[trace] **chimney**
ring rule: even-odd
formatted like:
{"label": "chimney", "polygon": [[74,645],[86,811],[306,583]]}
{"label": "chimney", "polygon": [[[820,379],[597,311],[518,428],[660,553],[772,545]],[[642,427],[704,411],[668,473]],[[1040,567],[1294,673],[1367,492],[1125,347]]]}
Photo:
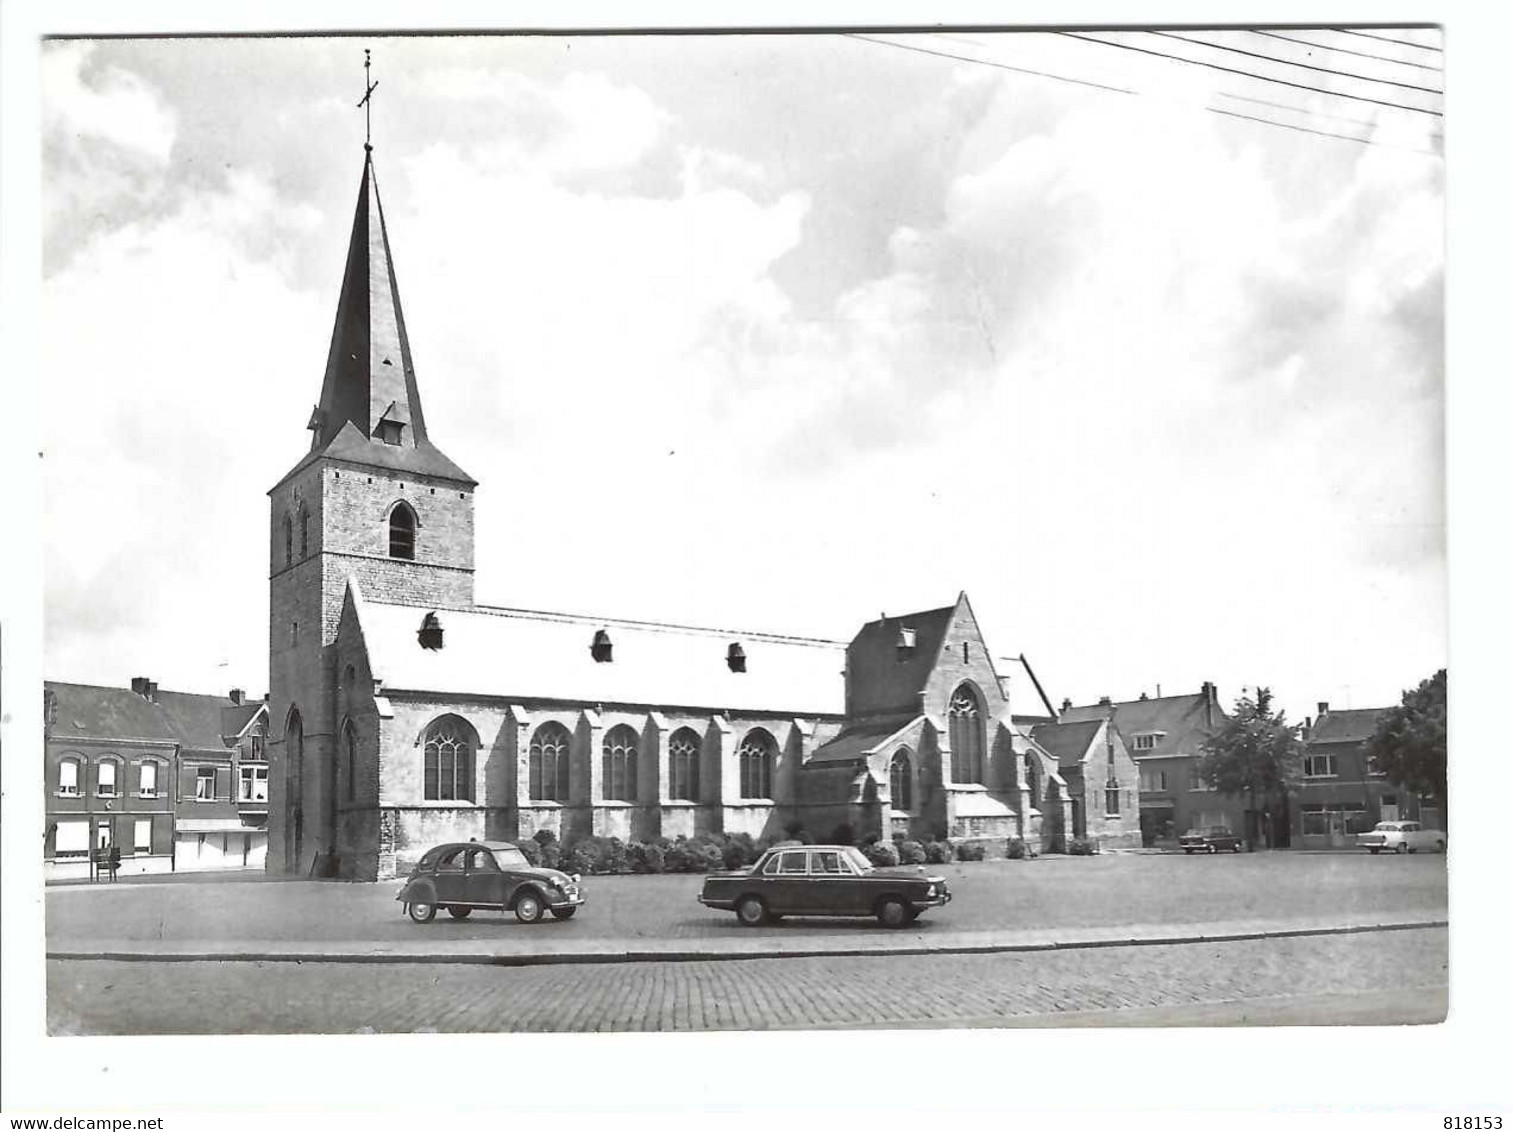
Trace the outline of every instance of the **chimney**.
{"label": "chimney", "polygon": [[1065,697],[1062,702],[1061,706],[1061,710],[1063,713],[1071,711],[1072,703],[1069,697]]}
{"label": "chimney", "polygon": [[244,699],[244,690],[239,688],[231,688],[229,695],[230,700],[233,706],[242,706]]}
{"label": "chimney", "polygon": [[133,677],[131,680],[131,691],[136,694],[144,698],[150,698],[149,687],[151,682],[145,677]]}
{"label": "chimney", "polygon": [[147,686],[147,697],[150,702],[158,703],[158,684],[154,681],[148,681]]}
{"label": "chimney", "polygon": [[1322,717],[1328,713],[1329,709],[1329,704],[1325,701],[1319,701],[1317,704],[1317,716]]}
{"label": "chimney", "polygon": [[1206,726],[1212,728],[1215,723],[1215,709],[1217,705],[1217,688],[1212,682],[1205,681],[1202,686],[1202,691],[1205,701],[1204,707]]}
{"label": "chimney", "polygon": [[1107,695],[1102,695],[1098,702],[1098,706],[1105,706],[1103,707],[1111,706],[1111,697]]}

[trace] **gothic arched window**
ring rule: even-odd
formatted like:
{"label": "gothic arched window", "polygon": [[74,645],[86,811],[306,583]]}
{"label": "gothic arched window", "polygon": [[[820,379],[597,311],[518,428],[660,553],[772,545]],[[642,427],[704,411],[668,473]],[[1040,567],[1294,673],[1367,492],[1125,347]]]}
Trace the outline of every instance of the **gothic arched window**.
{"label": "gothic arched window", "polygon": [[765,729],[757,728],[748,733],[738,749],[740,781],[740,797],[747,799],[772,799],[773,765],[776,753],[776,742]]}
{"label": "gothic arched window", "polygon": [[983,711],[978,695],[970,685],[962,683],[952,695],[949,707],[949,732],[952,754],[952,780],[957,783],[982,783],[984,775],[984,755],[985,743]]}
{"label": "gothic arched window", "polygon": [[392,510],[389,517],[389,556],[396,559],[414,560],[415,554],[417,519],[414,511],[407,503],[400,501]]}
{"label": "gothic arched window", "polygon": [[299,510],[299,536],[300,558],[303,559],[308,556],[309,534],[309,512],[307,507],[302,503]]}
{"label": "gothic arched window", "polygon": [[293,559],[293,524],[291,516],[286,514],[283,521],[283,536],[285,555],[285,567],[292,565]]}
{"label": "gothic arched window", "polygon": [[639,737],[634,729],[622,724],[613,728],[604,736],[602,756],[602,791],[605,799],[619,801],[635,801],[637,792],[638,751]]}
{"label": "gothic arched window", "polygon": [[1026,753],[1026,783],[1028,795],[1028,802],[1031,807],[1038,808],[1041,797],[1040,784],[1040,770],[1037,759],[1033,753]]}
{"label": "gothic arched window", "polygon": [[354,725],[349,719],[343,727],[343,770],[345,785],[345,797],[349,802],[355,799],[357,743]]}
{"label": "gothic arched window", "polygon": [[472,728],[456,716],[445,716],[433,722],[427,729],[424,742],[424,796],[426,800],[448,800],[473,801],[473,762],[474,744]]}
{"label": "gothic arched window", "polygon": [[894,755],[890,765],[890,785],[892,809],[896,811],[911,812],[913,808],[913,785],[912,762],[908,748],[900,748]]}
{"label": "gothic arched window", "polygon": [[696,732],[686,727],[674,732],[669,741],[669,797],[675,800],[698,801],[700,797],[700,777],[699,772],[701,741]]}
{"label": "gothic arched window", "polygon": [[569,800],[571,735],[565,727],[555,722],[544,723],[534,734],[529,747],[529,794],[531,800],[565,802]]}

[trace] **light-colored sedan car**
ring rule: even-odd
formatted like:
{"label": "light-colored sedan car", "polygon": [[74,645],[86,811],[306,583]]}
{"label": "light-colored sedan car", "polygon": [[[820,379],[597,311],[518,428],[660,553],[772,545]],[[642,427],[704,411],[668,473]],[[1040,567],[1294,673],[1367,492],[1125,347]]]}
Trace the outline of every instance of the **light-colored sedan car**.
{"label": "light-colored sedan car", "polygon": [[1443,831],[1424,828],[1418,821],[1384,821],[1378,823],[1372,831],[1358,835],[1357,846],[1366,848],[1374,855],[1384,851],[1399,853],[1411,853],[1421,851],[1445,851],[1447,843],[1447,834]]}

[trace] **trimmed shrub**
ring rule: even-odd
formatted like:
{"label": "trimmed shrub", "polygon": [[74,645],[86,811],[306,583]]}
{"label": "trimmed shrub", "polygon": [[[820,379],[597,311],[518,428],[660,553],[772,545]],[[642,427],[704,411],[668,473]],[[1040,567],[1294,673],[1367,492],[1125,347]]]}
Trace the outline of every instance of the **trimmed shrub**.
{"label": "trimmed shrub", "polygon": [[560,850],[558,863],[555,867],[569,873],[591,874],[598,871],[599,853],[593,839],[585,839],[574,843]]}
{"label": "trimmed shrub", "polygon": [[722,866],[727,869],[739,869],[753,864],[762,852],[757,843],[746,833],[736,833],[727,837],[722,848]]}
{"label": "trimmed shrub", "polygon": [[647,874],[659,874],[666,871],[664,847],[656,842],[647,843],[633,840],[626,847],[627,862],[632,872]]}
{"label": "trimmed shrub", "polygon": [[979,842],[965,842],[956,846],[956,856],[957,860],[966,862],[981,861],[985,858],[985,846]]}
{"label": "trimmed shrub", "polygon": [[861,850],[872,864],[879,867],[889,867],[898,865],[900,861],[898,850],[890,843],[877,841],[865,846]]}
{"label": "trimmed shrub", "polygon": [[553,840],[542,845],[540,850],[541,856],[539,863],[541,867],[556,869],[560,867],[560,861],[561,853],[559,845]]}
{"label": "trimmed shrub", "polygon": [[539,845],[544,847],[545,845],[558,841],[556,836],[550,829],[542,829],[537,831],[532,835],[532,839]]}
{"label": "trimmed shrub", "polygon": [[695,873],[717,870],[723,867],[723,847],[710,837],[701,836],[690,839],[680,837],[667,848],[665,856],[667,871]]}
{"label": "trimmed shrub", "polygon": [[628,871],[628,858],[625,843],[617,837],[612,837],[602,840],[599,863],[599,871],[606,873],[623,873]]}
{"label": "trimmed shrub", "polygon": [[927,861],[925,848],[918,841],[908,840],[900,840],[897,845],[900,863],[906,865],[916,865],[925,864]]}
{"label": "trimmed shrub", "polygon": [[1026,843],[1020,838],[1015,837],[1008,839],[1006,850],[1006,858],[1013,860],[1024,859],[1027,855]]}
{"label": "trimmed shrub", "polygon": [[516,845],[531,866],[537,866],[541,865],[542,849],[540,843],[533,839],[528,839]]}
{"label": "trimmed shrub", "polygon": [[1099,845],[1096,838],[1073,838],[1068,844],[1067,851],[1070,855],[1093,855],[1099,853]]}
{"label": "trimmed shrub", "polygon": [[933,840],[924,845],[925,862],[929,864],[943,864],[954,860],[953,845],[947,840]]}
{"label": "trimmed shrub", "polygon": [[857,843],[860,848],[880,842],[882,839],[878,833],[868,833]]}

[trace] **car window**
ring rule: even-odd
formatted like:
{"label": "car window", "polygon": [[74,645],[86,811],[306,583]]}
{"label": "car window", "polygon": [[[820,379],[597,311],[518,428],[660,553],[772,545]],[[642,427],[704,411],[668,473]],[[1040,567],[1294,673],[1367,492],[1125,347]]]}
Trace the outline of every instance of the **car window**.
{"label": "car window", "polygon": [[437,868],[461,869],[463,865],[462,857],[467,847],[457,847],[443,852],[436,864]]}
{"label": "car window", "polygon": [[766,875],[775,875],[778,873],[781,861],[781,855],[776,853],[769,855],[763,866],[761,871]]}
{"label": "car window", "polygon": [[818,875],[842,875],[848,871],[843,867],[839,853],[834,851],[819,851],[812,854],[811,871]]}
{"label": "car window", "polygon": [[794,851],[783,853],[780,870],[783,875],[805,874],[807,870],[807,852]]}
{"label": "car window", "polygon": [[843,864],[849,864],[851,871],[859,875],[864,875],[875,868],[862,852],[854,847],[848,847],[842,851]]}
{"label": "car window", "polygon": [[497,864],[502,869],[529,867],[529,862],[521,851],[517,848],[496,850],[493,854]]}
{"label": "car window", "polygon": [[497,872],[499,869],[492,854],[486,849],[479,848],[468,851],[466,866],[469,870],[480,871],[490,871]]}
{"label": "car window", "polygon": [[1420,826],[1416,823],[1404,823],[1402,827],[1403,831],[1416,831],[1420,829]]}

